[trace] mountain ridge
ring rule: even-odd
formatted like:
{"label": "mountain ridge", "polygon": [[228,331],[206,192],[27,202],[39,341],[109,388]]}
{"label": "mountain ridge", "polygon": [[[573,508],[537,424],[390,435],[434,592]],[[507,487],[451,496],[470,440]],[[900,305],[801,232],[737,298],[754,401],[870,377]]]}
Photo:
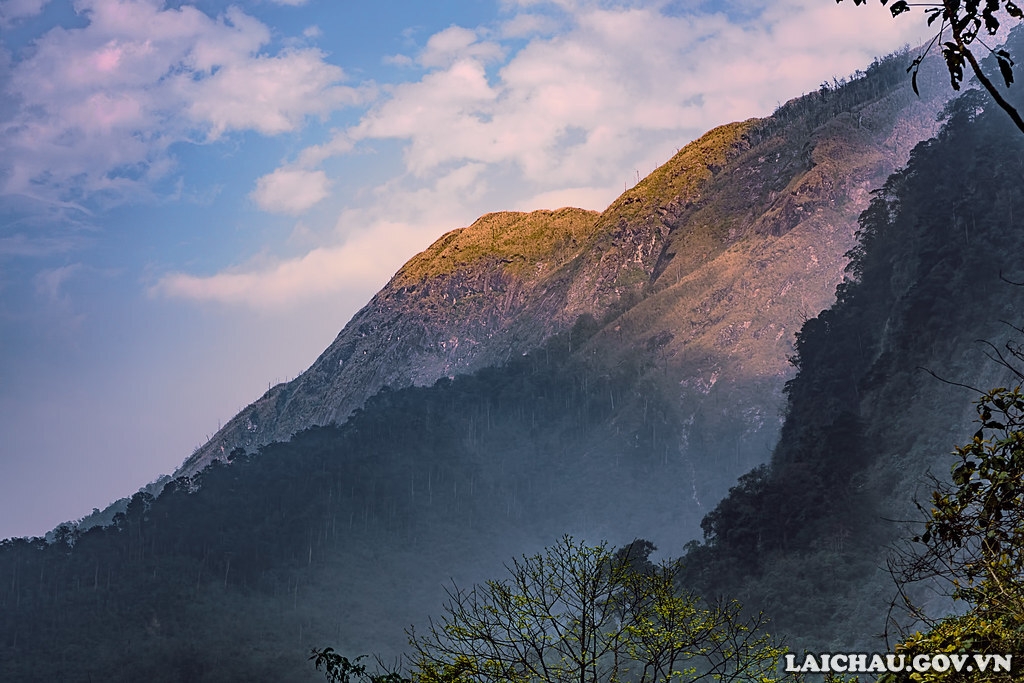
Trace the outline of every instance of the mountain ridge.
{"label": "mountain ridge", "polygon": [[[346,653],[403,651],[402,627],[436,614],[447,580],[464,587],[500,574],[502,563],[566,534],[618,544],[643,536],[672,556],[687,548],[693,588],[708,589],[737,577],[726,594],[775,617],[773,631],[820,634],[845,652],[856,641],[814,610],[822,601],[852,624],[872,611],[877,583],[842,593],[834,584],[859,578],[876,557],[852,554],[854,536],[843,532],[872,512],[857,495],[869,483],[881,499],[915,476],[897,451],[920,436],[890,402],[873,407],[901,439],[885,444],[851,408],[867,388],[852,373],[876,353],[914,345],[913,322],[938,316],[925,341],[953,349],[961,341],[938,306],[947,290],[970,281],[987,262],[958,250],[963,224],[953,234],[883,230],[893,244],[875,244],[845,218],[862,203],[883,217],[873,179],[904,156],[908,131],[930,131],[939,102],[914,100],[900,62],[882,62],[864,79],[787,103],[773,118],[724,126],[711,163],[694,147],[627,192],[601,216],[579,211],[491,214],[438,240],[344,329],[304,388],[256,406],[274,420],[292,405],[297,416],[335,409],[322,390],[341,368],[387,372],[402,325],[413,321],[442,342],[458,334],[457,359],[473,359],[466,349],[508,360],[423,386],[380,387],[340,425],[307,425],[287,441],[231,450],[199,471],[171,479],[159,495],[138,492],[107,527],[61,526],[50,539],[13,539],[0,545],[0,676],[17,680],[316,680],[306,660],[310,648],[331,645]],[[901,255],[875,282],[912,291],[925,272],[931,296],[897,305],[911,312],[874,347],[875,328],[814,313],[815,301],[832,301],[834,281],[867,250]],[[796,364],[809,368],[816,353],[832,360],[826,378],[809,373],[787,385],[812,389],[788,415],[786,470],[757,506],[736,493],[707,513],[730,487],[757,494],[769,469],[749,469],[767,458],[782,419],[783,389]],[[916,421],[935,406],[935,393],[880,364],[870,382],[923,394],[905,412]],[[480,317],[507,323],[497,342],[464,344]],[[722,557],[692,541],[703,527],[740,548]],[[892,467],[858,472],[865,450],[885,446],[878,459]],[[869,292],[858,305],[888,318],[888,301]],[[515,330],[537,335],[565,326],[526,351]],[[527,297],[514,282],[544,264]],[[810,537],[805,553],[784,557],[768,552],[794,545]],[[916,147],[915,158],[949,143],[941,140]],[[1013,186],[1020,160],[994,188]],[[949,437],[952,421],[927,439]],[[857,538],[872,535],[877,527],[864,523]],[[427,359],[446,359],[434,345]],[[816,476],[835,487],[813,487]],[[989,152],[975,149],[972,164]]]}
{"label": "mountain ridge", "polygon": [[[469,226],[449,232],[407,263],[349,323],[309,369],[290,382],[277,385],[230,420],[175,471],[175,476],[193,474],[239,447],[250,451],[312,425],[341,422],[380,388],[421,385],[502,362],[535,348],[585,315],[608,324],[622,315],[630,325],[644,315],[628,312],[643,301],[651,312],[673,297],[669,290],[686,280],[703,313],[690,315],[690,324],[712,328],[721,336],[744,336],[752,322],[713,314],[729,297],[707,272],[734,273],[749,266],[765,271],[780,254],[805,250],[810,239],[823,245],[802,268],[805,276],[778,287],[775,296],[788,311],[769,334],[764,323],[744,338],[761,384],[770,384],[771,400],[743,408],[758,414],[750,454],[724,476],[733,478],[766,457],[778,424],[765,428],[765,417],[781,406],[781,385],[788,373],[786,344],[801,321],[830,303],[868,193],[903,161],[911,143],[932,133],[941,97],[916,100],[895,57],[879,61],[852,82],[790,101],[770,117],[722,125],[701,136],[599,213],[570,208],[486,214]],[[684,353],[668,322],[647,320],[643,338],[662,349],[680,380],[706,386],[717,366],[731,365],[728,351],[704,340],[705,354]],[[604,351],[628,354],[628,348],[614,349],[613,334],[605,333]],[[919,81],[938,80],[926,64]],[[732,380],[730,369],[718,368],[716,378]],[[698,401],[700,393],[684,392],[683,403]],[[782,333],[770,344],[760,338]]]}
{"label": "mountain ridge", "polygon": [[[885,181],[861,216],[858,244],[836,303],[810,320],[801,328],[793,361],[800,371],[787,387],[786,421],[770,463],[745,475],[703,521],[704,543],[692,546],[686,556],[686,581],[708,592],[742,595],[770,612],[781,629],[796,636],[794,646],[812,651],[866,651],[892,646],[892,634],[920,629],[903,613],[886,562],[894,549],[921,532],[934,484],[929,477],[947,481],[954,447],[971,442],[979,418],[972,401],[992,387],[1018,385],[1020,375],[995,359],[993,352],[1019,348],[1021,297],[1018,255],[1022,248],[1020,177],[1023,139],[987,96],[973,89],[949,104],[941,134],[916,146],[908,165]],[[950,600],[925,586],[910,592],[937,617],[951,611]],[[811,600],[785,599],[794,595],[816,597]]]}

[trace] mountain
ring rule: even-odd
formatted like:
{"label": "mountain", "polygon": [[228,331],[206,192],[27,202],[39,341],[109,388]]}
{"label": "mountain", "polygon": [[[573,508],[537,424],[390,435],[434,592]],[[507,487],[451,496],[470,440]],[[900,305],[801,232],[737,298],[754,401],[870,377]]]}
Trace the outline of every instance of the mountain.
{"label": "mountain", "polygon": [[[1024,295],[1019,255],[1024,249],[1024,197],[1020,192],[1024,138],[987,96],[973,90],[951,103],[941,135],[916,147],[906,168],[889,177],[860,218],[859,242],[835,304],[805,324],[798,336],[794,361],[800,372],[787,386],[786,420],[770,463],[747,474],[702,522],[706,540],[686,553],[687,582],[708,592],[735,595],[770,612],[779,630],[791,634],[792,645],[812,651],[890,651],[899,627],[912,626],[899,609],[888,611],[897,589],[886,564],[892,550],[920,532],[924,519],[914,502],[930,507],[931,475],[948,481],[954,446],[969,443],[978,428],[973,400],[994,387],[1019,385],[1021,375],[998,361],[1021,347],[1020,318]],[[941,617],[951,605],[942,597],[925,591],[914,595]]]}
{"label": "mountain", "polygon": [[[810,366],[817,312],[831,304],[852,250],[856,269],[868,263],[861,252],[890,249],[888,241],[870,243],[856,213],[878,207],[870,192],[909,157],[912,143],[934,130],[939,98],[918,100],[906,81],[906,54],[875,63],[865,74],[789,102],[768,118],[721,126],[690,145],[599,214],[577,210],[492,214],[444,237],[401,269],[302,377],[270,390],[193,456],[158,495],[139,491],[106,527],[60,526],[49,539],[11,539],[0,544],[0,680],[147,681],[318,680],[306,659],[310,647],[332,645],[340,651],[397,653],[404,647],[403,627],[423,623],[444,599],[444,584],[466,585],[499,575],[509,558],[549,544],[564,533],[620,544],[645,536],[673,556],[700,533],[700,521],[744,471],[767,459],[781,422],[783,391],[795,352],[802,372]],[[691,547],[695,586],[727,585],[748,605],[773,607],[792,628],[804,627],[754,582],[769,572],[745,530],[775,519],[779,496],[827,506],[829,493],[804,482],[794,491],[782,479],[770,498],[749,509],[734,492],[707,520],[708,544]],[[827,429],[832,412],[814,413],[849,399],[846,378],[860,367],[837,355],[831,392],[807,394],[799,411],[791,388],[786,434],[801,422]],[[905,248],[889,279],[906,285],[913,265],[943,245],[917,238]],[[860,441],[857,423],[826,442],[845,458]],[[836,515],[859,524],[856,508],[837,495]],[[921,328],[928,341],[948,339],[946,327]],[[844,349],[860,342],[854,323],[840,337]],[[851,486],[845,469],[829,475],[832,487]],[[740,480],[756,490],[767,469]],[[871,289],[858,304],[871,309],[877,293]]]}
{"label": "mountain", "polygon": [[[536,348],[586,315],[600,322],[603,330],[588,352],[613,364],[640,346],[655,354],[661,369],[648,377],[674,394],[687,430],[681,456],[697,464],[712,464],[700,497],[716,501],[739,474],[765,459],[777,435],[782,383],[792,374],[787,362],[793,335],[803,321],[831,303],[854,238],[857,216],[867,205],[869,192],[905,161],[914,143],[936,132],[935,116],[946,92],[936,65],[927,64],[919,78],[925,98],[914,96],[905,75],[906,55],[894,55],[850,79],[785,104],[771,117],[720,126],[689,145],[599,214],[576,209],[488,214],[467,227],[449,232],[407,263],[348,324],[308,370],[290,382],[277,385],[229,421],[174,474],[190,476],[239,447],[250,452],[310,426],[340,423],[383,387],[428,386],[437,380],[495,365]],[[725,430],[738,436],[725,452],[708,457],[706,449]]]}

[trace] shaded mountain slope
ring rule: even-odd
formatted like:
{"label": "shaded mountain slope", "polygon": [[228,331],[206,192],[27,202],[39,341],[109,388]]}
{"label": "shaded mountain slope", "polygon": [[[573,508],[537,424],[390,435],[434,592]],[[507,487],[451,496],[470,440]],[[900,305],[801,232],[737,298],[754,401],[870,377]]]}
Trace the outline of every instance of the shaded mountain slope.
{"label": "shaded mountain slope", "polygon": [[[817,92],[786,104],[770,118],[720,126],[688,146],[599,214],[576,209],[491,214],[446,235],[408,263],[347,325],[311,368],[291,382],[277,385],[231,420],[177,471],[189,475],[240,446],[250,451],[309,426],[340,422],[383,386],[429,385],[438,379],[505,362],[511,355],[526,353],[586,314],[606,324],[608,332],[593,353],[614,358],[648,342],[659,348],[674,381],[696,387],[722,380],[722,401],[733,401],[732,390],[775,396],[741,410],[752,416],[741,429],[754,435],[740,464],[724,475],[728,481],[752,463],[763,461],[777,430],[778,391],[788,372],[785,360],[798,322],[829,304],[868,193],[903,161],[912,143],[933,133],[937,98],[919,100],[910,93],[901,57],[891,57],[849,83]],[[701,419],[689,406],[704,401],[702,391],[685,391],[680,403],[691,420]],[[756,291],[763,299],[741,307],[736,296],[740,290]],[[750,310],[766,311],[766,301],[775,307],[754,324]]]}
{"label": "shaded mountain slope", "polygon": [[[678,436],[656,396],[647,394],[637,365],[601,375],[572,357],[565,332],[529,355],[513,357],[506,365],[420,387],[378,392],[342,426],[311,428],[248,457],[239,450],[194,477],[172,480],[157,498],[139,492],[110,527],[87,530],[59,529],[52,543],[22,539],[0,542],[0,679],[23,681],[190,681],[317,680],[306,660],[310,647],[330,643],[346,651],[396,653],[405,646],[404,627],[421,624],[444,600],[441,584],[455,578],[461,586],[495,576],[510,557],[545,546],[566,532],[625,543],[642,533],[658,533],[688,523],[685,507],[679,505],[677,483],[684,475],[671,453]],[[581,323],[571,333],[584,342],[594,328]]]}
{"label": "shaded mountain slope", "polygon": [[[870,196],[909,151],[906,141],[933,129],[938,100],[922,103],[898,84],[882,97],[875,96],[879,83],[868,78],[819,94],[816,108],[804,98],[787,104],[771,119],[757,122],[748,135],[754,142],[718,172],[719,181],[674,224],[643,300],[622,314],[596,337],[591,350],[598,358],[623,359],[640,346],[656,354],[647,378],[675,398],[681,431],[680,457],[689,463],[691,495],[708,510],[741,474],[765,460],[777,438],[783,405],[782,387],[793,371],[788,359],[793,352],[793,336],[804,321],[832,303],[855,239],[856,217]],[[905,78],[891,62],[874,77]],[[638,185],[639,197],[658,195],[656,173],[650,189]],[[927,76],[933,84],[939,75],[931,70]],[[793,134],[793,129],[810,131],[803,137]],[[786,136],[773,132],[785,124]]]}
{"label": "shaded mountain slope", "polygon": [[1024,140],[1001,112],[974,90],[950,106],[948,123],[938,138],[917,146],[906,169],[890,177],[860,219],[860,239],[836,305],[804,324],[797,341],[798,374],[788,385],[787,418],[769,466],[749,472],[704,521],[705,543],[688,552],[689,581],[710,592],[725,592],[767,609],[798,646],[827,651],[878,650],[893,586],[885,568],[887,544],[910,533],[894,520],[916,520],[912,498],[928,499],[926,472],[947,475],[952,448],[973,435],[973,392],[940,381],[924,370],[985,390],[1012,380],[1007,370],[987,358],[982,338],[1001,348],[1017,334],[1001,320],[1020,325],[1024,290],[1001,279],[1024,280],[1019,257],[1024,251],[1024,196],[1018,191],[1024,175]]}
{"label": "shaded mountain slope", "polygon": [[[0,678],[17,680],[317,680],[304,658],[312,646],[330,645],[348,653],[401,650],[403,626],[422,622],[443,599],[442,583],[453,576],[462,585],[497,575],[508,558],[546,545],[565,532],[621,544],[643,535],[672,555],[698,533],[701,515],[738,474],[766,454],[792,350],[786,338],[841,275],[855,223],[841,223],[867,202],[871,178],[900,161],[907,129],[927,130],[931,103],[911,99],[901,62],[882,62],[866,78],[791,102],[769,119],[722,126],[682,152],[599,215],[576,210],[492,215],[444,237],[405,267],[346,328],[308,372],[249,407],[155,499],[138,493],[110,528],[56,530],[53,544],[20,538],[0,544]],[[821,583],[852,580],[871,557],[842,555],[829,564],[771,552],[800,547],[810,556],[852,539],[802,531],[820,507],[835,508],[838,517],[818,523],[859,523],[857,496],[871,461],[861,454],[868,417],[847,408],[867,389],[846,380],[863,366],[837,355],[825,394],[809,391],[791,411],[812,430],[796,442],[811,449],[832,423],[845,427],[822,442],[848,466],[828,480],[847,487],[835,500],[812,486],[821,452],[775,456],[797,468],[771,486],[763,469],[741,481],[758,501],[731,497],[707,523],[711,543],[691,555],[697,586],[734,588],[748,605],[777,610],[780,624],[796,624],[800,607],[771,592],[779,566],[795,577],[785,588],[805,596]],[[950,237],[902,245],[898,232],[878,231],[900,244],[907,258],[880,280],[913,289],[918,266],[941,280]],[[832,346],[811,324],[798,338],[801,367]],[[881,358],[869,338],[861,352],[860,322],[851,318],[837,346]],[[300,431],[290,442],[254,445],[288,429]],[[782,514],[785,531],[750,531]],[[928,329],[929,344],[949,339],[945,328]],[[886,300],[874,295],[858,299],[872,312]],[[336,420],[351,405],[342,425],[309,427],[310,422]],[[866,243],[854,267],[869,272]],[[200,467],[214,455],[232,461]],[[926,314],[952,315],[930,303]],[[833,167],[828,148],[845,160]]]}

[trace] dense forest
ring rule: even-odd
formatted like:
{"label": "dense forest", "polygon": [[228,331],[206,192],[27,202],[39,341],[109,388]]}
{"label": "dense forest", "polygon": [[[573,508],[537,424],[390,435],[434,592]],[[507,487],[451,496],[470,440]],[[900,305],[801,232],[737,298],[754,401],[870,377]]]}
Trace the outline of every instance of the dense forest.
{"label": "dense forest", "polygon": [[[400,653],[411,613],[422,622],[440,606],[448,579],[465,585],[495,576],[511,558],[549,544],[564,533],[620,545],[638,537],[652,539],[666,556],[682,556],[681,584],[708,597],[727,595],[773,618],[772,628],[797,648],[885,649],[879,638],[893,588],[886,567],[888,545],[920,528],[912,497],[929,493],[926,472],[948,473],[953,447],[970,439],[973,393],[959,384],[987,389],[1007,381],[1007,369],[985,358],[1014,338],[1020,310],[1024,232],[1016,224],[1024,214],[1024,140],[981,94],[971,90],[947,106],[942,133],[915,149],[907,166],[887,180],[861,218],[857,243],[835,305],[807,321],[797,338],[782,435],[769,463],[746,474],[698,527],[700,503],[692,493],[693,462],[679,457],[683,423],[673,382],[650,380],[664,361],[656,338],[607,364],[588,353],[619,310],[600,321],[587,316],[534,351],[510,357],[506,364],[424,386],[379,392],[341,426],[314,427],[250,453],[240,449],[191,477],[172,479],[157,497],[140,491],[106,527],[61,526],[48,539],[10,539],[0,543],[0,679],[19,681],[172,681],[323,680],[307,661],[310,648],[331,645],[345,653]],[[792,103],[784,113],[798,121],[810,115]]]}
{"label": "dense forest", "polygon": [[773,613],[778,627],[810,647],[881,647],[888,599],[896,592],[885,566],[890,544],[913,534],[924,520],[913,505],[915,498],[926,503],[931,490],[925,472],[947,478],[954,446],[971,441],[972,403],[982,392],[1015,379],[995,355],[1015,343],[1024,290],[1010,282],[1024,279],[1018,256],[1024,248],[1024,197],[1018,189],[1024,176],[1024,140],[979,91],[969,91],[946,107],[944,128],[937,138],[917,146],[907,167],[891,177],[860,218],[859,245],[852,251],[847,280],[839,287],[837,304],[807,322],[797,336],[796,377],[787,384],[787,418],[770,464],[749,472],[702,523],[705,541],[687,552],[688,580],[707,591],[737,594]]}
{"label": "dense forest", "polygon": [[[416,602],[424,614],[440,602],[440,583],[454,574],[478,581],[499,568],[509,554],[533,549],[551,540],[550,528],[586,533],[591,538],[629,527],[634,535],[681,525],[677,484],[686,474],[670,455],[676,440],[666,403],[637,384],[640,366],[599,374],[571,358],[571,350],[597,328],[593,321],[582,320],[569,332],[553,339],[544,348],[496,368],[426,387],[381,392],[341,427],[312,428],[251,455],[239,450],[193,477],[172,480],[158,497],[137,493],[111,526],[80,532],[67,526],[57,530],[52,544],[40,539],[11,539],[0,545],[0,632],[4,635],[0,674],[5,680],[297,680],[309,645],[342,639],[350,647],[402,646],[407,623],[387,619],[396,603]],[[349,595],[351,574],[381,579],[375,597]]]}

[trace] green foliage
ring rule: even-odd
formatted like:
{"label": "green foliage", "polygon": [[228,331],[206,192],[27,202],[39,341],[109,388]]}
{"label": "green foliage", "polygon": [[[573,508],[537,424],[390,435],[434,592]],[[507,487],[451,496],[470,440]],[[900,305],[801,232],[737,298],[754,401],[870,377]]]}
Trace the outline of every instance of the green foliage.
{"label": "green foliage", "polygon": [[[509,577],[467,590],[451,589],[442,620],[432,625],[425,636],[412,636],[413,658],[419,670],[433,673],[464,669],[467,680],[498,683],[504,681],[540,682],[600,681],[745,680],[770,680],[781,652],[760,629],[760,616],[747,623],[735,601],[708,605],[695,595],[679,591],[676,586],[677,567],[672,564],[650,565],[644,556],[630,560],[630,553],[616,554],[604,544],[591,547],[567,537],[541,554],[516,560],[508,567]],[[647,565],[638,570],[636,559]]]}
{"label": "green foliage", "polygon": [[969,444],[956,449],[958,461],[952,470],[952,484],[933,493],[931,518],[919,540],[929,546],[935,554],[944,558],[943,566],[956,567],[957,581],[952,597],[974,604],[992,606],[1011,612],[1024,624],[1024,536],[1024,397],[1019,386],[1012,390],[998,388],[984,396],[978,403],[980,427]]}
{"label": "green foliage", "polygon": [[[916,369],[927,366],[944,375],[977,376],[983,356],[967,357],[975,338],[991,335],[1004,311],[1020,310],[1016,292],[999,278],[1001,270],[1020,280],[1018,255],[1024,247],[1024,196],[1018,191],[1024,145],[1000,111],[986,111],[987,99],[971,90],[948,106],[939,138],[918,145],[905,169],[891,176],[860,218],[859,242],[851,252],[847,280],[838,288],[836,305],[807,322],[797,336],[794,364],[800,372],[787,385],[786,421],[769,466],[746,475],[704,520],[705,543],[691,547],[685,558],[687,580],[704,591],[741,595],[770,612],[777,627],[815,648],[864,642],[883,627],[890,582],[877,561],[899,530],[887,520],[905,517],[906,490],[913,487],[968,406],[963,395]],[[816,595],[813,601],[793,600],[799,595]]]}
{"label": "green foliage", "polygon": [[574,208],[563,208],[555,211],[540,210],[528,213],[514,212],[497,212],[484,215],[470,226],[447,233],[403,266],[395,277],[396,288],[422,286],[428,279],[489,264],[494,274],[502,271],[521,276],[526,275],[533,277],[550,272],[573,257],[594,231],[598,213]]}
{"label": "green foliage", "polygon": [[743,618],[739,604],[731,600],[710,604],[678,588],[676,563],[652,564],[647,557],[655,546],[643,540],[615,551],[603,543],[592,547],[566,536],[542,553],[512,561],[505,580],[492,580],[466,591],[452,586],[441,617],[422,637],[410,632],[412,674],[405,680],[395,673],[370,677],[363,666],[327,650],[313,652],[317,669],[323,664],[332,683],[361,679],[376,683],[469,683],[569,683],[579,681],[594,683],[647,683],[675,681],[776,681],[777,664],[783,652],[761,629],[763,618]]}
{"label": "green foliage", "polygon": [[330,646],[321,650],[313,649],[309,659],[314,662],[315,669],[319,671],[323,669],[325,676],[330,683],[356,683],[361,680],[370,683],[408,683],[409,679],[404,678],[397,672],[372,673],[368,672],[366,666],[360,662],[365,656],[360,656],[352,660],[335,652]]}
{"label": "green foliage", "polygon": [[[170,481],[159,497],[137,494],[109,528],[58,531],[55,541],[14,539],[0,543],[0,680],[54,680],[169,681],[294,680],[308,646],[327,636],[363,637],[401,647],[401,627],[430,608],[426,598],[394,591],[393,581],[412,593],[418,580],[439,585],[459,557],[458,572],[485,560],[494,563],[538,531],[578,527],[583,515],[617,514],[623,527],[651,517],[642,505],[675,503],[683,468],[665,455],[676,441],[668,409],[639,381],[636,365],[598,371],[570,358],[598,326],[584,318],[572,330],[531,355],[512,357],[506,366],[424,387],[381,392],[342,427],[314,428],[251,455],[235,450],[228,465],[218,462],[195,477]],[[352,602],[352,584],[369,593]],[[337,575],[349,576],[351,584],[338,585]],[[403,621],[386,621],[398,611]],[[348,605],[341,621],[338,604]],[[663,480],[658,494],[650,488]]]}
{"label": "green foliage", "polygon": [[799,123],[804,127],[812,129],[843,113],[857,111],[869,103],[889,93],[901,84],[905,75],[905,65],[908,54],[906,50],[900,50],[881,58],[876,58],[866,71],[855,73],[851,78],[836,79],[831,83],[823,82],[818,90],[804,96],[793,99],[777,107],[772,116],[759,122],[755,132],[760,136],[781,131],[783,127]]}
{"label": "green foliage", "polygon": [[[949,482],[938,482],[931,498],[923,533],[913,539],[921,548],[903,554],[897,564],[901,595],[912,615],[926,621],[930,629],[907,636],[898,649],[909,654],[940,652],[948,653],[1015,654],[1024,653],[1024,397],[1019,386],[1013,389],[997,388],[984,395],[977,403],[979,429],[968,444],[958,447]],[[908,585],[923,581],[945,589],[961,613],[933,621],[908,597]],[[1020,675],[956,671],[922,673],[911,679],[925,682],[966,681],[1013,681]],[[887,680],[898,681],[905,677],[893,676]]]}

